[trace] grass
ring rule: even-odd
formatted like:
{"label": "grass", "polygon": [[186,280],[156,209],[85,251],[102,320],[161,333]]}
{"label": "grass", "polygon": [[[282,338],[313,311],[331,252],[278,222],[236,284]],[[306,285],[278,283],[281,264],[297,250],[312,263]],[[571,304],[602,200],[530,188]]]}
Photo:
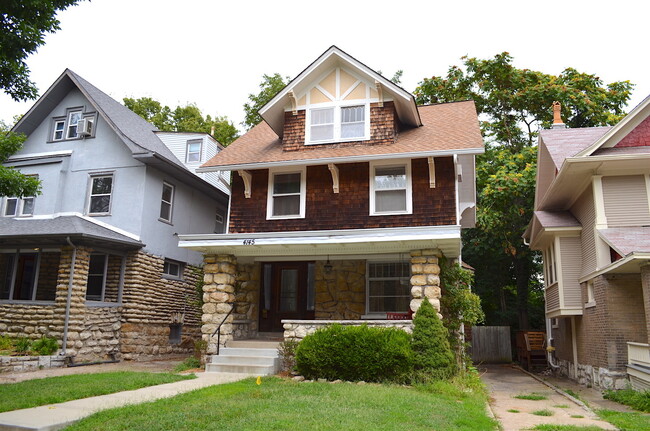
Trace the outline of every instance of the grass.
{"label": "grass", "polygon": [[516,409],[508,409],[507,412],[514,413],[520,413],[520,411]]}
{"label": "grass", "polygon": [[189,357],[185,359],[185,360],[174,367],[174,372],[182,372],[187,370],[201,368],[201,364],[200,360],[194,357]]}
{"label": "grass", "polygon": [[312,430],[393,430],[397,429],[420,430],[494,430],[497,424],[486,415],[485,407],[487,396],[482,388],[478,390],[448,382],[443,382],[416,388],[391,385],[365,384],[299,383],[272,377],[262,379],[261,385],[257,385],[254,379],[210,387],[150,403],[103,411],[85,419],[70,427],[70,431],[89,430],[93,431],[135,429],[140,431],[180,429],[187,430],[284,430],[289,429]]}
{"label": "grass", "polygon": [[570,406],[566,404],[558,404],[560,405],[555,405],[552,407],[557,408],[568,409]]}
{"label": "grass", "polygon": [[621,412],[609,410],[599,410],[596,412],[600,417],[600,418],[609,422],[624,431],[650,430],[650,415],[648,415],[636,412]]}
{"label": "grass", "polygon": [[514,396],[514,398],[518,399],[527,400],[535,400],[533,401],[545,400],[548,398],[547,397],[543,395],[535,393],[531,393],[529,394],[522,394]]}
{"label": "grass", "polygon": [[580,426],[566,425],[546,424],[538,425],[531,429],[533,430],[550,431],[603,431],[603,428],[596,426]]}
{"label": "grass", "polygon": [[572,415],[569,417],[579,419],[584,418],[584,416],[582,415]]}
{"label": "grass", "polygon": [[550,410],[546,409],[541,409],[543,410],[539,410],[532,412],[533,415],[542,416],[553,416],[554,414],[554,412]]}
{"label": "grass", "polygon": [[15,410],[63,402],[77,399],[135,389],[193,378],[195,376],[182,376],[164,373],[124,372],[113,372],[111,373],[82,374],[30,380],[18,383],[0,384],[0,412]]}
{"label": "grass", "polygon": [[611,390],[605,391],[604,398],[610,400],[629,406],[636,410],[643,412],[650,412],[650,391],[646,391],[642,392],[631,389],[617,390]]}

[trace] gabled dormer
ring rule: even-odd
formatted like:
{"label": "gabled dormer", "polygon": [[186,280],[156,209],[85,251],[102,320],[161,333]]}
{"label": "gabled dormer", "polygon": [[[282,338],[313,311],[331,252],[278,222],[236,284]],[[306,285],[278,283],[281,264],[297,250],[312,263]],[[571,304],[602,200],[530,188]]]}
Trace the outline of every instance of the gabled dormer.
{"label": "gabled dormer", "polygon": [[333,144],[393,144],[399,127],[410,128],[422,125],[414,99],[412,95],[336,47],[332,46],[292,81],[265,106],[260,110],[260,114],[282,141],[284,151],[304,150],[313,146]]}

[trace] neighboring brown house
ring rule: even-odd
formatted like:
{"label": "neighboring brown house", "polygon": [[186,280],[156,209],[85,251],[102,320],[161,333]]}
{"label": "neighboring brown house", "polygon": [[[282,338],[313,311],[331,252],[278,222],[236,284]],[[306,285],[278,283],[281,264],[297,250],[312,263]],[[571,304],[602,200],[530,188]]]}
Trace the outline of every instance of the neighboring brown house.
{"label": "neighboring brown house", "polygon": [[215,329],[225,319],[221,340],[256,337],[260,332],[284,332],[285,337],[300,338],[317,327],[335,321],[389,325],[395,319],[402,319],[401,326],[409,326],[408,318],[426,296],[439,308],[440,288],[438,257],[461,258],[461,229],[475,225],[475,155],[485,151],[474,104],[470,101],[418,107],[412,95],[333,45],[260,110],[263,121],[201,167],[200,171],[233,171],[228,234],[181,235],[180,246],[205,253],[206,273],[203,337],[210,343],[209,352],[216,351]]}
{"label": "neighboring brown house", "polygon": [[556,349],[550,360],[562,373],[584,384],[612,388],[624,388],[628,373],[634,385],[640,387],[647,386],[650,381],[650,348],[648,344],[650,332],[650,96],[615,126],[569,129],[560,124],[541,132],[539,140],[538,168],[534,216],[526,234],[532,248],[543,252],[546,308],[551,344]]}

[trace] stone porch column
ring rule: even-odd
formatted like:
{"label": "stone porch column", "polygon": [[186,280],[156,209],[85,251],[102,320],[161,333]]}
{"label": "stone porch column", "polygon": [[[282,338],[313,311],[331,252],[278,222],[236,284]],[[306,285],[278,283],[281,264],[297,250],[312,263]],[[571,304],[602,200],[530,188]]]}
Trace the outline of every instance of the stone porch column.
{"label": "stone porch column", "polygon": [[[208,354],[216,353],[217,345],[217,336],[212,337],[212,335],[234,306],[235,298],[235,288],[237,268],[237,262],[234,255],[204,255],[204,276],[202,318],[202,339],[208,343],[207,350]],[[220,340],[221,346],[233,338],[233,327],[232,322],[234,317],[231,313],[221,327],[220,332],[221,336]]]}
{"label": "stone porch column", "polygon": [[415,250],[411,251],[411,268],[412,276],[410,280],[412,301],[410,303],[410,307],[413,312],[417,312],[425,296],[438,312],[440,318],[440,299],[441,295],[439,258],[443,256],[440,249],[426,249],[424,250]]}
{"label": "stone porch column", "polygon": [[650,343],[650,262],[641,266],[641,281],[643,296],[643,301],[644,305],[646,322],[647,338],[647,342]]}

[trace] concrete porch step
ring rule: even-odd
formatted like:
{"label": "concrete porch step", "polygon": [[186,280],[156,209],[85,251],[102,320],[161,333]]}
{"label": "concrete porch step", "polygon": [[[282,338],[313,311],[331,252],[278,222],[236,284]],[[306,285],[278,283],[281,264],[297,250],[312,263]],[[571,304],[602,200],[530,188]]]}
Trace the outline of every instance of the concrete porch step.
{"label": "concrete porch step", "polygon": [[277,349],[281,343],[277,341],[259,340],[234,340],[227,343],[227,348],[240,348],[263,349],[273,349],[277,351]]}
{"label": "concrete porch step", "polygon": [[[220,349],[218,356],[260,356],[271,357],[279,357],[277,349],[269,348],[260,348],[238,347],[224,347]],[[218,355],[213,355],[213,358],[217,356]]]}
{"label": "concrete porch step", "polygon": [[244,373],[256,375],[271,375],[277,373],[280,368],[280,361],[277,346],[280,343],[275,342],[252,340],[241,340],[228,343],[228,347],[221,348],[218,355],[213,355],[209,363],[206,364],[206,372],[239,373]]}
{"label": "concrete porch step", "polygon": [[235,373],[255,375],[259,376],[266,375],[272,375],[277,372],[276,367],[272,365],[267,366],[263,365],[249,364],[222,364],[208,363],[206,366],[206,372]]}
{"label": "concrete porch step", "polygon": [[213,364],[219,364],[226,365],[239,364],[246,363],[244,364],[263,365],[267,366],[271,365],[275,366],[280,359],[276,356],[255,356],[243,355],[239,356],[235,355],[220,355],[218,356],[213,356],[211,362]]}

